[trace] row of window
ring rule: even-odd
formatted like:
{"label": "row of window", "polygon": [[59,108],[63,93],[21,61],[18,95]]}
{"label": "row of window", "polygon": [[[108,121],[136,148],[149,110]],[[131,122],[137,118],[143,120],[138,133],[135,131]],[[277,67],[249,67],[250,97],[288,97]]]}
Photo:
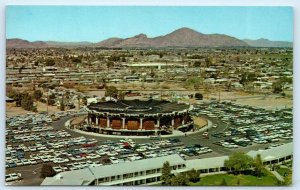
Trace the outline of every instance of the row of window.
{"label": "row of window", "polygon": [[[118,180],[126,179],[135,177],[149,175],[159,173],[161,173],[162,168],[158,168],[154,169],[143,171],[131,173],[127,173],[127,174],[113,176],[109,177],[101,178],[98,179],[98,184],[106,182],[110,182]],[[171,170],[173,170],[182,169],[186,167],[184,164],[180,164],[180,165],[171,166]]]}
{"label": "row of window", "polygon": [[[134,177],[149,175],[159,173],[161,173],[162,168],[158,168],[150,170],[149,170],[131,173],[109,177],[102,178],[98,179],[98,184],[106,182],[109,182],[119,180],[126,179]],[[138,180],[124,183],[116,184],[119,185],[123,185],[127,186],[132,185],[141,185],[159,181],[161,180],[161,177],[159,175],[158,177],[154,177],[141,180]],[[218,168],[213,168],[197,170],[201,173],[209,173],[218,172],[227,171],[229,170],[225,167],[216,167]],[[181,165],[170,166],[171,170],[183,169],[187,167],[183,164],[179,164]],[[288,157],[281,158],[280,157],[279,162],[281,162],[285,160],[289,160],[292,159],[292,156],[286,156]],[[277,160],[273,160],[272,162],[277,162]],[[267,164],[267,162],[264,162],[264,164]]]}

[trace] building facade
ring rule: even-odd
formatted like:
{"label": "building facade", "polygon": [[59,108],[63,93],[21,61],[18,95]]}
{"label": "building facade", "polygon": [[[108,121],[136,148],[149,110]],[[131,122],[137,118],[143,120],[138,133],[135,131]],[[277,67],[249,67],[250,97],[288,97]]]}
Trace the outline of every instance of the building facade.
{"label": "building facade", "polygon": [[88,114],[87,121],[90,126],[86,130],[98,133],[117,135],[139,135],[172,134],[173,130],[180,130],[185,131],[190,130],[193,126],[193,121],[189,115],[189,111],[193,109],[192,105],[175,103],[175,102],[151,100],[146,101],[134,100],[121,100],[119,101],[112,101],[93,103],[88,106]]}
{"label": "building facade", "polygon": [[[224,166],[224,161],[229,158],[227,156],[215,157],[200,159],[185,160],[177,154],[167,156],[134,161],[110,165],[106,165],[78,170],[64,172],[60,173],[53,177],[48,177],[43,181],[41,185],[94,185],[117,186],[144,185],[149,185],[161,183],[161,176],[163,164],[168,161],[170,165],[172,173],[176,175],[183,172],[186,172],[192,169],[199,171],[202,175],[222,173],[226,172],[227,170]],[[260,154],[264,165],[277,164],[293,159],[293,143],[288,143],[281,146],[265,150],[251,151],[246,154],[254,158],[256,155]]]}

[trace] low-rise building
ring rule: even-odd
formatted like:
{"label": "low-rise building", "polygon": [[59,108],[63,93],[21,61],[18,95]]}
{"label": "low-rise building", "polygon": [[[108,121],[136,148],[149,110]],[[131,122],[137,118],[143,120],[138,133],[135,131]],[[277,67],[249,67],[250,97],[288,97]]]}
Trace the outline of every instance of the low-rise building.
{"label": "low-rise building", "polygon": [[[163,164],[168,161],[170,165],[172,173],[176,175],[179,173],[186,172],[192,169],[199,170],[202,176],[211,173],[219,173],[226,172],[226,168],[224,166],[224,161],[229,158],[227,156],[215,157],[200,159],[185,160],[177,154],[161,157],[139,160],[116,164],[106,165],[78,170],[62,172],[53,177],[48,177],[43,181],[41,185],[103,185],[108,186],[149,185],[161,183],[161,176]],[[253,158],[260,154],[263,162],[265,165],[270,164],[277,164],[288,160],[292,160],[293,156],[293,143],[288,143],[283,145],[264,150],[252,151],[246,153]]]}

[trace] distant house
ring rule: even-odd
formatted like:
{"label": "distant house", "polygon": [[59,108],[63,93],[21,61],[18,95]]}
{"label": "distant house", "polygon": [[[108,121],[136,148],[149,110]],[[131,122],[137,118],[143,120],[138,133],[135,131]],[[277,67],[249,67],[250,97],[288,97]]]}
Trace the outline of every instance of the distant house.
{"label": "distant house", "polygon": [[129,76],[125,76],[124,79],[125,80],[128,82],[135,82],[139,81],[139,77],[135,75],[131,75]]}
{"label": "distant house", "polygon": [[11,103],[15,101],[15,100],[6,96],[6,101],[7,103]]}
{"label": "distant house", "polygon": [[92,98],[87,98],[87,105],[91,104],[92,103],[96,103],[100,101],[100,98],[98,97],[94,97]]}
{"label": "distant house", "polygon": [[43,72],[50,72],[57,71],[57,68],[55,67],[49,66],[47,67],[43,67]]}

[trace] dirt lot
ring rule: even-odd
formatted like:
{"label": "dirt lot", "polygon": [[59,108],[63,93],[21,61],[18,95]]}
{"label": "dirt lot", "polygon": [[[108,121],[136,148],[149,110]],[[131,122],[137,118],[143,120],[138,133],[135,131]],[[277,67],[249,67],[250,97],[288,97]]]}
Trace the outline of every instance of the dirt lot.
{"label": "dirt lot", "polygon": [[215,93],[210,95],[209,98],[214,98],[219,101],[219,96],[220,97],[220,101],[225,100],[232,100],[236,101],[236,103],[240,104],[247,105],[264,108],[265,109],[272,110],[277,109],[288,108],[293,107],[293,99],[290,95],[290,97],[281,97],[278,95],[271,95],[257,94],[259,93],[253,94],[242,92],[220,92],[220,96],[219,95],[219,93]]}
{"label": "dirt lot", "polygon": [[18,181],[12,182],[8,182],[5,184],[15,186],[13,185],[19,186],[17,185],[30,186],[34,186],[42,183],[43,179],[38,176],[40,176],[40,172],[42,165],[43,164],[39,164],[37,165],[27,166],[23,166],[11,169],[11,168],[6,169],[6,173],[22,173],[22,176],[24,179]]}
{"label": "dirt lot", "polygon": [[194,124],[198,126],[200,128],[201,128],[207,125],[207,123],[208,123],[206,119],[200,117],[196,117],[192,120],[194,120]]}
{"label": "dirt lot", "polygon": [[[9,116],[13,116],[22,115],[28,113],[32,113],[34,112],[24,110],[24,109],[20,107],[16,107],[15,104],[16,103],[6,103],[6,115]],[[37,108],[38,112],[47,111],[47,105],[40,102],[37,103]],[[48,110],[49,114],[52,114],[57,112],[60,111],[56,106],[48,106]]]}
{"label": "dirt lot", "polygon": [[24,109],[20,107],[16,107],[15,104],[16,103],[6,103],[6,115],[8,116],[12,116],[23,115],[27,113],[32,113],[32,112],[24,110]]}
{"label": "dirt lot", "polygon": [[71,120],[71,125],[76,125],[82,123],[86,117],[87,116],[79,116]]}
{"label": "dirt lot", "polygon": [[241,99],[237,100],[237,103],[245,105],[247,105],[264,108],[264,109],[271,110],[287,108],[289,108],[293,107],[293,101],[292,99],[284,98],[268,97],[266,98],[261,98],[245,99]]}

